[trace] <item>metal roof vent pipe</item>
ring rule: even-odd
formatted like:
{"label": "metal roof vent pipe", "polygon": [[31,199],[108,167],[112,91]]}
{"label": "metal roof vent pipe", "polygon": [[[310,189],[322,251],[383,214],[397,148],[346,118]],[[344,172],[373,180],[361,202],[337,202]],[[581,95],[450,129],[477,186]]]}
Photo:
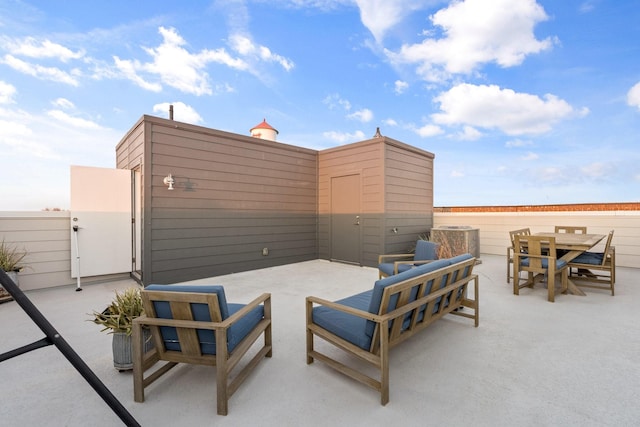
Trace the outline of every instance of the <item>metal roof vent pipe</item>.
{"label": "metal roof vent pipe", "polygon": [[173,106],[171,103],[169,106],[169,119],[173,121]]}

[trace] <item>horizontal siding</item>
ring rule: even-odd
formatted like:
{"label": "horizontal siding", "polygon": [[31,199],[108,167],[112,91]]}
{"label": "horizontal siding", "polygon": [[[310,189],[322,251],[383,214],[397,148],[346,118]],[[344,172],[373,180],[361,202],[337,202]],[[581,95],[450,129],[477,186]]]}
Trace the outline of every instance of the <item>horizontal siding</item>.
{"label": "horizontal siding", "polygon": [[[187,280],[317,258],[317,165],[315,151],[248,137],[186,125],[168,126],[166,121],[150,118],[151,179],[150,208],[146,213],[147,233],[152,238],[145,240],[144,249],[150,253],[149,264],[144,269],[144,282],[164,283]],[[169,191],[162,181],[169,172],[175,178],[175,191]],[[262,248],[269,248],[268,256],[262,255]]]}
{"label": "horizontal siding", "polygon": [[71,284],[75,282],[71,277],[70,224],[69,212],[17,212],[15,213],[0,213],[0,240],[4,239],[6,243],[15,245],[19,251],[26,250],[27,254],[23,261],[26,268],[19,273],[19,279],[20,288],[24,290],[30,290]]}

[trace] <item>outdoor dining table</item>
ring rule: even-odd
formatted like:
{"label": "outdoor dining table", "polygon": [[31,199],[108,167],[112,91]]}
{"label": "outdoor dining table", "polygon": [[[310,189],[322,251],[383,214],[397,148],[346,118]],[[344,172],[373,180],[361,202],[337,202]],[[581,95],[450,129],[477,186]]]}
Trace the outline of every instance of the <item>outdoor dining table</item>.
{"label": "outdoor dining table", "polygon": [[[543,232],[535,233],[536,236],[554,237],[556,249],[560,249],[566,251],[560,259],[565,261],[568,263],[584,252],[593,247],[606,237],[606,235],[596,234],[562,233]],[[568,291],[575,295],[585,296],[586,294],[576,286],[574,282],[569,277],[568,284]]]}

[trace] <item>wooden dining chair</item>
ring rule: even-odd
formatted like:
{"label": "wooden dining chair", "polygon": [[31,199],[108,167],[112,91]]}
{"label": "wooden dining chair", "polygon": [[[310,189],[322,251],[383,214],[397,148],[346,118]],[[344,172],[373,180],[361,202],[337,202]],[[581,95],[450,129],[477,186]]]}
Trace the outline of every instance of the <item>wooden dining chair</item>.
{"label": "wooden dining chair", "polygon": [[513,254],[515,245],[515,241],[514,237],[517,235],[531,235],[530,228],[524,228],[522,229],[514,230],[509,232],[511,244],[511,246],[507,247],[507,283],[511,282],[512,275],[511,270],[511,266],[513,263]]}
{"label": "wooden dining chair", "polygon": [[[603,252],[584,252],[569,262],[570,273],[575,284],[580,287],[584,287],[609,290],[614,297],[615,273],[615,246],[611,246],[614,230],[609,233]],[[577,269],[577,272],[573,273],[572,269]],[[596,272],[591,271],[596,270]]]}
{"label": "wooden dining chair", "polygon": [[[529,287],[533,288],[537,278],[541,277],[546,278],[548,294],[548,299],[551,303],[555,301],[555,279],[556,275],[561,275],[561,292],[566,292],[568,285],[568,265],[565,260],[560,260],[555,257],[556,250],[554,237],[540,236],[525,236],[515,235],[514,260],[513,291],[515,295],[519,295],[519,290],[524,287]],[[520,274],[523,271],[528,272],[526,282],[521,283]]]}
{"label": "wooden dining chair", "polygon": [[585,226],[555,226],[555,233],[570,233],[587,234],[587,227]]}

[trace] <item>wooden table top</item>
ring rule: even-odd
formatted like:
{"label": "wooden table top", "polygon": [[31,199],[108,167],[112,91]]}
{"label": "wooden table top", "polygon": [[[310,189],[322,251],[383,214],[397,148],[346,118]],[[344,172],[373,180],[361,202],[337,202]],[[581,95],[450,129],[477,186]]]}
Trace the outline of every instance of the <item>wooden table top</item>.
{"label": "wooden table top", "polygon": [[594,246],[607,236],[606,235],[596,234],[563,233],[542,232],[540,233],[535,233],[536,236],[555,237],[556,248],[563,249],[568,249],[587,250]]}

